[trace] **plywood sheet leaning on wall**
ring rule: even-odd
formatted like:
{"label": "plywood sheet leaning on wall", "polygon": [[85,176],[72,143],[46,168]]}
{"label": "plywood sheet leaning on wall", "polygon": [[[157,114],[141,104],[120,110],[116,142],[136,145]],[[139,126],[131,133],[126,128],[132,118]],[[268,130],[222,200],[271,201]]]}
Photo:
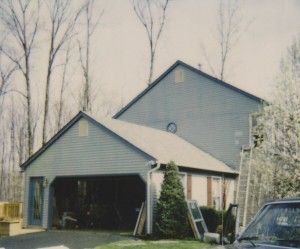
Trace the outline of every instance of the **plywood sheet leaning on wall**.
{"label": "plywood sheet leaning on wall", "polygon": [[143,202],[140,209],[136,225],[134,230],[133,235],[136,236],[142,235],[144,229],[147,213],[146,206],[146,202]]}

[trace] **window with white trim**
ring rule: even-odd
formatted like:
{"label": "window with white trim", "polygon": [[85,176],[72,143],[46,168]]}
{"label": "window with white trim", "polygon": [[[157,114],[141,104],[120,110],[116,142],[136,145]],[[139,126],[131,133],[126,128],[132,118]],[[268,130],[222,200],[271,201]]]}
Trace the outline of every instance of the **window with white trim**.
{"label": "window with white trim", "polygon": [[222,182],[220,177],[213,177],[212,180],[212,201],[213,207],[217,210],[221,210],[222,200]]}

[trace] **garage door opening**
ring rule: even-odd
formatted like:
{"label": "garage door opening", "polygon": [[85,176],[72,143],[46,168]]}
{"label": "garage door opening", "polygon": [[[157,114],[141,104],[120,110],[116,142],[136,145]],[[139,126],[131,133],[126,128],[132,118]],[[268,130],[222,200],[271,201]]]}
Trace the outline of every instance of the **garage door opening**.
{"label": "garage door opening", "polygon": [[132,176],[109,176],[77,178],[57,178],[53,184],[53,205],[52,226],[58,228],[96,229],[111,230],[133,230],[137,219],[139,210],[146,197],[146,189],[145,182],[137,175]]}

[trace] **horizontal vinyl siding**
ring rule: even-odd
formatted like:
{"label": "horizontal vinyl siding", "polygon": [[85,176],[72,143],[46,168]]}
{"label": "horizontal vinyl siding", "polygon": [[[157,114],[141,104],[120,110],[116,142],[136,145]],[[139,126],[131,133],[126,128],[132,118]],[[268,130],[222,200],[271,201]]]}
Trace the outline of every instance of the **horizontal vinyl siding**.
{"label": "horizontal vinyl siding", "polygon": [[147,169],[145,165],[147,161],[153,159],[104,128],[95,125],[89,122],[89,135],[86,137],[78,137],[78,121],[61,137],[42,154],[35,160],[31,164],[26,171],[27,176],[63,176],[82,175],[109,174],[121,174],[140,173],[144,178],[148,169]]}
{"label": "horizontal vinyl siding", "polygon": [[178,128],[176,134],[231,166],[237,169],[239,161],[239,153],[241,146],[249,144],[249,115],[254,112],[258,111],[261,103],[243,94],[197,74],[194,72],[182,66],[178,66],[184,71],[184,83],[174,83],[174,70],[167,75],[166,77],[123,113],[119,117],[119,119],[160,129],[165,130],[168,123],[175,122]]}
{"label": "horizontal vinyl siding", "polygon": [[[149,168],[145,165],[148,161],[153,159],[116,135],[105,128],[101,127],[89,122],[89,135],[81,138],[78,134],[78,121],[72,127],[55,142],[43,153],[34,160],[27,168],[25,173],[24,224],[28,225],[28,206],[29,194],[28,192],[30,177],[37,176],[43,176],[48,178],[50,184],[55,177],[74,176],[114,175],[131,174],[139,174],[146,182],[146,175]],[[43,226],[45,227],[48,221],[49,186],[45,188],[44,201],[44,209]]]}

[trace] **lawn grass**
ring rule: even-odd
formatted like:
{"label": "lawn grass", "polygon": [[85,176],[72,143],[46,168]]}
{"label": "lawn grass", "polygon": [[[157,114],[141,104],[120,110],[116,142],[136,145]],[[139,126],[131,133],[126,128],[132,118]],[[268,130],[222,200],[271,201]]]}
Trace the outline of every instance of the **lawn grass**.
{"label": "lawn grass", "polygon": [[137,249],[202,249],[211,247],[211,245],[209,244],[193,240],[160,240],[156,241],[140,240],[123,240],[125,241],[120,241],[109,244],[96,247],[95,249],[132,249],[130,248]]}

